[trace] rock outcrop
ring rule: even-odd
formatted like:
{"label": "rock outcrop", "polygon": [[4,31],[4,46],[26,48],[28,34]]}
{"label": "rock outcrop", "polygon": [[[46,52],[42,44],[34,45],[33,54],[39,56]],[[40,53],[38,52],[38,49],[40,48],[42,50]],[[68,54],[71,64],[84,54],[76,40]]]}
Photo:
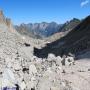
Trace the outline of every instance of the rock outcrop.
{"label": "rock outcrop", "polygon": [[12,23],[11,20],[11,19],[5,17],[2,10],[0,10],[0,31],[3,27],[3,31],[5,29],[7,29],[11,32],[15,32],[15,28],[14,28]]}
{"label": "rock outcrop", "polygon": [[3,24],[1,23],[5,24],[6,23],[6,19],[5,18],[2,10],[0,10],[0,24]]}
{"label": "rock outcrop", "polygon": [[6,18],[6,24],[10,31],[11,32],[15,32],[15,28],[14,28],[12,23],[11,20],[12,19]]}

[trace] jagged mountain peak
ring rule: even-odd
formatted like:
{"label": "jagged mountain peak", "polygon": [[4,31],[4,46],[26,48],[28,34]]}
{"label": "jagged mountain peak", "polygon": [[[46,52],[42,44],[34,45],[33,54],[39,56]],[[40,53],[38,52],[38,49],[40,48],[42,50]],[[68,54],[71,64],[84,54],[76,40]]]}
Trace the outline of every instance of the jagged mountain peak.
{"label": "jagged mountain peak", "polygon": [[[42,23],[34,23],[22,24],[19,26],[15,26],[17,31],[22,34],[25,35],[32,36],[33,35],[33,37],[40,38],[47,37],[53,34],[59,30],[60,25],[54,22],[49,23],[45,22],[40,22]],[[31,34],[32,32],[32,35]]]}
{"label": "jagged mountain peak", "polygon": [[5,17],[2,10],[0,10],[0,24],[5,24],[6,22]]}
{"label": "jagged mountain peak", "polygon": [[0,10],[0,16],[3,16],[3,12],[4,11]]}
{"label": "jagged mountain peak", "polygon": [[10,18],[6,18],[4,15],[3,11],[1,9],[0,12],[0,30],[4,30],[2,29],[7,30],[11,32],[15,32],[15,30],[12,23]]}

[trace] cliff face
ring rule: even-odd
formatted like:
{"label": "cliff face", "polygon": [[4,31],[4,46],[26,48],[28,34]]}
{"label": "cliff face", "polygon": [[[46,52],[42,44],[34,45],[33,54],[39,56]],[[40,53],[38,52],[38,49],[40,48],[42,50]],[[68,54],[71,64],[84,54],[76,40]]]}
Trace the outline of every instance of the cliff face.
{"label": "cliff face", "polygon": [[6,24],[8,27],[10,31],[11,32],[15,32],[15,30],[11,21],[11,19],[7,18],[6,19]]}
{"label": "cliff face", "polygon": [[0,10],[0,30],[3,30],[1,29],[6,30],[7,30],[11,32],[15,32],[15,30],[11,21],[11,19],[5,17],[2,10]]}

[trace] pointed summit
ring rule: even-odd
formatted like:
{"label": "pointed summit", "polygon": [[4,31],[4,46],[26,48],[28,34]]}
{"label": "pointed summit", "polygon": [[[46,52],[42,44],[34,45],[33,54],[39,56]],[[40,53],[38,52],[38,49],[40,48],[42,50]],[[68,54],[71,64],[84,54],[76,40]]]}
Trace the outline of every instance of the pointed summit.
{"label": "pointed summit", "polygon": [[6,18],[6,24],[9,29],[10,32],[15,32],[15,30],[13,26],[12,22],[10,18]]}
{"label": "pointed summit", "polygon": [[4,15],[2,10],[0,10],[0,23],[5,24],[6,22]]}
{"label": "pointed summit", "polygon": [[15,32],[15,30],[11,21],[11,19],[5,17],[2,10],[0,10],[0,27],[1,25],[0,29],[3,30],[3,29],[7,30],[11,32]]}

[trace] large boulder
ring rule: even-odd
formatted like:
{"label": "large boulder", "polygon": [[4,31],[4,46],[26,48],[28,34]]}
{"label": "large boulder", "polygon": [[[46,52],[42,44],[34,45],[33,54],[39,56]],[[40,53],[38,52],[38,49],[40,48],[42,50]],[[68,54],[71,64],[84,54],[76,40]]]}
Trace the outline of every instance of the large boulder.
{"label": "large boulder", "polygon": [[62,63],[62,58],[59,56],[57,56],[56,59],[56,64],[57,66],[61,66],[62,68],[62,64],[61,61]]}
{"label": "large boulder", "polygon": [[74,57],[68,56],[62,60],[62,65],[68,66],[73,65],[75,64]]}
{"label": "large boulder", "polygon": [[56,57],[54,54],[50,53],[51,54],[48,54],[47,60],[50,61],[55,61]]}
{"label": "large boulder", "polygon": [[23,80],[20,84],[20,88],[21,90],[25,90],[26,86],[25,82]]}
{"label": "large boulder", "polygon": [[2,87],[9,87],[10,88],[15,87],[15,85],[17,82],[14,76],[14,73],[9,69],[7,68],[4,70],[2,82]]}
{"label": "large boulder", "polygon": [[29,74],[32,75],[33,74],[34,76],[37,72],[36,66],[33,64],[32,63],[29,67]]}

